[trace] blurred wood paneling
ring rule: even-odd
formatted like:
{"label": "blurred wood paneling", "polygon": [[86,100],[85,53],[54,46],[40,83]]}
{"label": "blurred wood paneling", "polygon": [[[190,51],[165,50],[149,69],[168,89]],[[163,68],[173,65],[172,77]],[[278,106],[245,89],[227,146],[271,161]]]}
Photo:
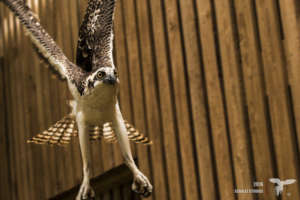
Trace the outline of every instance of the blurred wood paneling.
{"label": "blurred wood paneling", "polygon": [[[178,199],[197,200],[270,199],[275,200],[274,184],[269,182],[270,178],[277,177],[283,180],[293,178],[298,180],[295,184],[285,186],[281,200],[300,200],[300,96],[300,14],[300,2],[295,0],[141,0],[118,0],[116,9],[115,22],[114,58],[119,71],[121,83],[120,97],[121,107],[126,118],[155,142],[151,147],[132,145],[133,152],[141,169],[151,180],[154,185],[154,192],[150,200]],[[72,144],[65,148],[33,145],[26,144],[26,139],[42,131],[61,118],[70,110],[65,103],[70,97],[66,84],[55,79],[35,53],[19,22],[4,5],[0,4],[0,165],[0,199],[14,199],[35,200],[51,198],[80,184],[81,178],[81,162],[78,141],[74,138]],[[71,60],[75,60],[78,29],[88,0],[25,0],[38,15],[42,24]],[[122,163],[122,158],[117,144],[111,145],[96,141],[92,145],[93,177],[98,176]],[[113,188],[101,193],[101,199],[135,199],[128,184]],[[252,189],[254,181],[263,182],[264,194],[235,194],[233,189]]]}

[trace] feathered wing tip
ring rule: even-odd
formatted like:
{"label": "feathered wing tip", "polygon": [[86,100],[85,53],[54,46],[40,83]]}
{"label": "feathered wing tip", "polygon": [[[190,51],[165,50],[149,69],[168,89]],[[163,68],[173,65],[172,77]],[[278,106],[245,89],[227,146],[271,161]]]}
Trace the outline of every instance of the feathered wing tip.
{"label": "feathered wing tip", "polygon": [[[78,136],[78,132],[75,119],[70,115],[68,115],[62,119],[46,130],[39,134],[28,140],[27,139],[27,143],[43,144],[58,145],[62,146],[70,143],[72,136]],[[90,141],[96,141],[102,138],[104,139],[104,142],[111,143],[116,143],[117,139],[116,135],[112,127],[112,123],[108,122],[103,124],[103,127],[95,126],[91,126],[89,130]],[[153,143],[147,137],[137,131],[132,125],[125,121],[125,123],[127,130],[129,140],[139,144],[150,145]]]}
{"label": "feathered wing tip", "polygon": [[73,83],[78,83],[82,80],[80,79],[87,73],[77,66],[68,59],[60,48],[53,39],[42,26],[36,16],[30,8],[25,4],[24,0],[0,0],[11,10],[20,21],[26,29],[26,32],[29,37],[34,45],[38,50],[39,54],[46,60],[52,70],[53,71],[58,74],[61,79],[65,79],[69,80]]}
{"label": "feathered wing tip", "polygon": [[72,135],[73,136],[77,136],[78,134],[76,123],[74,119],[68,115],[54,124],[54,125],[49,128],[41,133],[28,140],[27,139],[27,143],[43,144],[58,145],[65,145],[70,143]]}

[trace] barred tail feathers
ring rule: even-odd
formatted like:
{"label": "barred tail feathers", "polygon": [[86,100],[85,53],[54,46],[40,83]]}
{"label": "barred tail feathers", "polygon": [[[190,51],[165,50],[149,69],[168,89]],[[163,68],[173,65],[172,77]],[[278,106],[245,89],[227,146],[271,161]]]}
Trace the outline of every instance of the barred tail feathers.
{"label": "barred tail feathers", "polygon": [[68,115],[54,124],[54,125],[48,128],[48,129],[27,140],[27,143],[43,144],[58,145],[62,145],[69,144],[70,141],[72,136],[77,136],[78,134],[76,123],[74,119]]}
{"label": "barred tail feathers", "polygon": [[[78,131],[74,117],[71,114],[66,116],[61,120],[60,120],[46,130],[27,140],[27,143],[43,144],[56,145],[65,145],[70,143],[72,136],[78,136]],[[112,126],[112,123],[109,122],[102,125],[104,126],[101,128],[98,126],[91,126],[89,130],[90,141],[95,141],[99,140],[103,138],[105,142],[109,143],[113,143],[117,142],[117,138]],[[135,129],[132,125],[125,121],[125,125],[127,129],[127,132],[129,140],[139,144],[150,145],[153,143],[148,138]]]}

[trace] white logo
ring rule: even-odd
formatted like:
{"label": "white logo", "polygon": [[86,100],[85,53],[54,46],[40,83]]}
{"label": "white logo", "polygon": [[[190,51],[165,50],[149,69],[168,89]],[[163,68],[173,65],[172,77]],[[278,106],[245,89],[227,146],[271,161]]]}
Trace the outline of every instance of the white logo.
{"label": "white logo", "polygon": [[286,185],[292,184],[296,182],[296,180],[294,179],[288,179],[284,181],[282,181],[278,178],[270,178],[269,181],[276,184],[275,189],[276,195],[279,196],[283,191],[283,186]]}

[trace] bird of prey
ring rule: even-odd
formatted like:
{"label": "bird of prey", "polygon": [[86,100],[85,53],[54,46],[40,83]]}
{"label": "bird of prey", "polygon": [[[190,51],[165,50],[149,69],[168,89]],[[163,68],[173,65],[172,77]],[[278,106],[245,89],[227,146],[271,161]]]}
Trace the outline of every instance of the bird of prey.
{"label": "bird of prey", "polygon": [[278,178],[270,178],[269,181],[276,184],[275,189],[276,194],[278,197],[281,193],[282,195],[283,190],[283,186],[286,185],[292,184],[296,182],[296,180],[294,179],[288,179],[284,181],[282,181]]}
{"label": "bird of prey", "polygon": [[136,131],[134,127],[125,121],[122,116],[117,98],[119,83],[117,70],[113,62],[112,49],[113,51],[113,21],[115,5],[115,0],[89,0],[84,19],[80,27],[77,53],[76,64],[72,63],[64,54],[55,42],[43,28],[29,7],[25,4],[23,0],[0,0],[17,16],[22,24],[26,27],[29,37],[39,52],[47,61],[50,66],[63,79],[67,81],[68,87],[74,99],[70,101],[72,112],[47,130],[28,141],[39,143],[44,143],[63,144],[68,142],[71,135],[78,135],[83,164],[83,180],[76,199],[86,199],[90,197],[94,197],[95,193],[90,185],[91,172],[90,168],[91,164],[90,139],[98,139],[101,135],[109,141],[117,140],[119,144],[125,162],[133,174],[134,180],[131,188],[136,192],[145,196],[151,195],[152,190],[152,186],[148,179],[137,167],[132,157],[128,137],[136,141],[148,144],[150,141]]}

